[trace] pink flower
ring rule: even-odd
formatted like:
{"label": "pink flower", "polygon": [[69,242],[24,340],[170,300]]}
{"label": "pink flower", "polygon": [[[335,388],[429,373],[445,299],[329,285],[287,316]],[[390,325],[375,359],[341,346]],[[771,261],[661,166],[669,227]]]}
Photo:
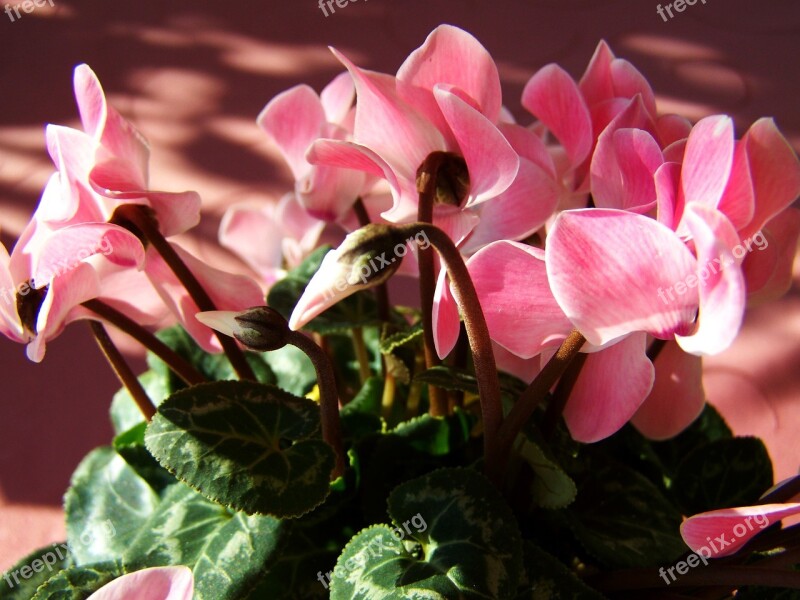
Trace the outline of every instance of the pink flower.
{"label": "pink flower", "polygon": [[318,138],[328,138],[340,140],[350,139],[352,124],[352,105],[355,92],[350,74],[343,73],[329,83],[319,96],[308,85],[299,85],[278,95],[267,104],[257,119],[259,125],[279,148],[295,179],[295,192],[300,203],[312,217],[325,221],[336,221],[342,218],[358,198],[368,192],[374,182],[374,178],[368,177],[362,171],[310,164],[305,156],[309,146]]}
{"label": "pink flower", "polygon": [[784,503],[722,509],[705,512],[690,517],[681,524],[681,535],[688,546],[695,552],[706,557],[721,558],[735,553],[765,528],[787,517],[800,514],[800,503]]}
{"label": "pink flower", "polygon": [[191,600],[194,592],[194,581],[191,569],[184,566],[170,566],[149,568],[126,574],[105,585],[89,596],[88,600]]}

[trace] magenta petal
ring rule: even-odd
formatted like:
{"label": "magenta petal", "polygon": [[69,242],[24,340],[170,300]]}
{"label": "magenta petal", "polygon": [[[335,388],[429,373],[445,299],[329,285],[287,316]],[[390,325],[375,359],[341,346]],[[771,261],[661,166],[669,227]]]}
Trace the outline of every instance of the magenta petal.
{"label": "magenta petal", "polygon": [[647,212],[655,205],[657,197],[654,176],[655,172],[663,163],[663,156],[657,143],[648,132],[638,129],[623,128],[615,130],[607,130],[600,137],[592,158],[591,169],[591,184],[595,205],[600,208],[618,208],[643,213]]}
{"label": "magenta petal", "polygon": [[586,70],[580,80],[579,85],[580,90],[589,106],[595,105],[614,97],[615,93],[611,73],[611,63],[616,58],[606,41],[602,39],[598,44]]}
{"label": "magenta petal", "polygon": [[632,98],[637,95],[641,95],[644,106],[650,115],[657,115],[656,104],[654,92],[644,76],[628,61],[623,59],[615,59],[610,66],[610,73],[614,88],[615,97]]}
{"label": "magenta petal", "polygon": [[306,85],[299,85],[276,96],[266,105],[257,118],[257,123],[270,137],[280,149],[296,180],[302,178],[308,171],[310,167],[305,158],[305,153],[312,142],[321,136],[326,119],[322,103],[314,90]]}
{"label": "magenta petal", "polygon": [[692,550],[706,558],[712,557],[719,558],[733,554],[764,529],[787,517],[800,514],[800,503],[788,503],[784,504],[769,504],[745,507],[728,508],[701,513],[690,517],[683,522],[680,529],[682,538]]}
{"label": "magenta petal", "polygon": [[604,439],[618,431],[636,412],[652,388],[654,377],[654,367],[646,355],[646,333],[635,333],[602,350],[589,354],[571,393],[564,411],[564,417],[573,439],[585,443],[591,443]]}
{"label": "magenta petal", "polygon": [[666,162],[657,169],[654,175],[654,179],[657,202],[657,221],[668,228],[674,230],[677,224],[676,219],[676,212],[680,187],[680,183],[681,165],[673,162]]}
{"label": "magenta petal", "polygon": [[192,570],[184,566],[171,566],[169,567],[154,567],[126,574],[105,585],[90,596],[87,600],[192,600],[194,585]]}
{"label": "magenta petal", "polygon": [[638,431],[650,439],[662,440],[674,437],[692,423],[702,410],[705,404],[705,394],[702,381],[702,361],[701,357],[686,353],[674,341],[668,341],[655,359],[655,382],[652,390],[631,421]]}
{"label": "magenta petal", "polygon": [[633,331],[645,331],[656,337],[667,340],[677,331],[683,331],[694,317],[698,300],[695,288],[670,300],[668,290],[695,272],[696,261],[684,244],[672,231],[650,218],[629,212],[609,209],[587,209],[562,212],[549,233],[546,251],[547,272],[553,294],[566,314],[589,342],[599,346]]}
{"label": "magenta petal", "polygon": [[695,201],[714,208],[718,205],[730,177],[734,151],[733,123],[730,117],[722,115],[704,118],[694,126],[688,138],[683,162],[682,179],[683,192],[687,203]]}
{"label": "magenta petal", "polygon": [[749,226],[742,233],[743,237],[751,236],[775,215],[788,206],[800,195],[800,162],[786,139],[781,135],[772,119],[762,118],[752,125],[743,139],[749,159],[755,197],[755,213]]}
{"label": "magenta petal", "polygon": [[558,182],[550,175],[526,159],[520,159],[520,168],[514,183],[502,194],[480,205],[480,221],[462,247],[462,251],[469,254],[489,243],[499,240],[508,240],[515,241],[524,239],[539,229],[554,212],[561,191]]}
{"label": "magenta petal", "polygon": [[343,72],[336,77],[324,88],[320,94],[320,100],[324,110],[327,121],[332,123],[340,124],[344,122],[353,105],[355,97],[355,87],[351,75],[347,72]]}
{"label": "magenta petal", "polygon": [[437,281],[434,297],[432,316],[433,333],[435,349],[439,358],[444,359],[453,349],[457,343],[460,331],[460,322],[458,306],[451,292],[446,269],[441,269]]}
{"label": "magenta petal", "polygon": [[691,122],[683,116],[672,114],[666,114],[658,117],[656,121],[656,128],[660,144],[663,148],[677,141],[687,139],[691,132],[692,126]]}
{"label": "magenta petal", "polygon": [[522,97],[522,105],[546,125],[564,147],[570,160],[573,165],[581,164],[592,148],[592,125],[589,111],[578,87],[566,71],[553,63],[542,68],[529,80],[524,89]]}
{"label": "magenta petal", "polygon": [[536,133],[525,127],[511,123],[501,123],[497,126],[511,145],[521,158],[525,158],[541,168],[554,178],[556,177],[556,171],[553,159],[548,148],[542,139]]}
{"label": "magenta petal", "polygon": [[463,90],[477,102],[480,111],[491,121],[495,121],[499,118],[501,103],[501,87],[497,68],[489,53],[472,35],[461,29],[450,25],[440,25],[427,38],[422,46],[410,54],[397,73],[397,79],[425,89],[432,90],[436,84],[451,84]]}
{"label": "magenta petal", "polygon": [[[688,336],[676,335],[677,341],[685,351],[700,355],[716,354],[728,348],[738,333],[743,318],[745,305],[745,289],[742,271],[733,252],[738,242],[738,236],[728,220],[718,210],[697,204],[689,204],[684,214],[684,221],[694,240],[697,253],[697,276],[692,279],[699,288],[699,306],[698,325],[695,332]],[[686,279],[687,285],[692,280]]]}
{"label": "magenta petal", "polygon": [[482,114],[470,106],[450,90],[437,86],[434,92],[438,104],[458,143],[468,168],[470,180],[470,195],[467,206],[474,205],[496,196],[506,190],[513,183],[519,168],[519,157],[497,127]]}
{"label": "magenta petal", "polygon": [[486,318],[491,337],[494,341],[521,358],[531,358],[541,353],[542,349],[565,337],[572,327],[551,294],[541,250],[522,244],[505,241],[498,241],[484,247],[468,260],[468,267]]}

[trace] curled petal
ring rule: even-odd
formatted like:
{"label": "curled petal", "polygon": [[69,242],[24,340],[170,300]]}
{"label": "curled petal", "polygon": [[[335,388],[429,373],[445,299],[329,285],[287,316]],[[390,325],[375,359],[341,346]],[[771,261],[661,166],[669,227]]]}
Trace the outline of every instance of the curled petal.
{"label": "curled petal", "polygon": [[745,246],[749,246],[754,250],[747,254],[742,266],[746,284],[749,305],[776,299],[788,292],[792,283],[792,269],[797,247],[797,241],[800,234],[800,213],[799,209],[789,208],[768,223],[758,233],[743,241]]}
{"label": "curled petal", "polygon": [[441,269],[438,277],[434,295],[432,322],[435,348],[438,356],[443,359],[451,352],[457,343],[460,331],[460,323],[458,306],[451,292],[446,269]]}
{"label": "curled petal", "polygon": [[800,514],[800,503],[789,503],[785,504],[768,504],[756,506],[729,508],[701,513],[690,517],[683,522],[680,529],[681,535],[688,546],[695,552],[707,558],[712,557],[718,558],[731,555],[737,551],[765,528],[787,517]]}
{"label": "curled petal", "polygon": [[336,77],[324,88],[320,94],[320,100],[328,122],[333,123],[340,124],[344,122],[352,107],[355,97],[355,87],[351,75],[347,72],[343,72]]}
{"label": "curled petal", "polygon": [[682,179],[682,191],[687,203],[694,201],[716,208],[719,203],[730,177],[734,151],[733,123],[730,117],[722,115],[703,118],[694,127],[688,138],[683,162]]}
{"label": "curled petal", "polygon": [[[738,236],[728,220],[718,210],[694,203],[689,205],[684,213],[684,221],[694,240],[697,253],[697,276],[692,279],[699,288],[699,311],[696,330],[690,335],[676,335],[677,341],[685,351],[700,355],[717,354],[730,346],[740,329],[745,307],[745,292],[744,279],[738,261],[743,257],[734,255],[734,249],[738,253]],[[686,279],[687,285],[692,280]]]}
{"label": "curled petal", "polygon": [[746,144],[739,142],[735,146],[733,161],[731,169],[731,175],[719,203],[718,208],[729,219],[736,230],[744,229],[753,219],[755,208],[755,197],[748,158],[746,150]]}

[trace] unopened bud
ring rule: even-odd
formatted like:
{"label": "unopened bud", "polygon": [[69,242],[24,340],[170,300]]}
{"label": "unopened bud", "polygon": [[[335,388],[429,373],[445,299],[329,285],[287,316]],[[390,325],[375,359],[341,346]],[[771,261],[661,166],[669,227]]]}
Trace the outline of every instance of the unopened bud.
{"label": "unopened bud", "polygon": [[346,237],[337,251],[337,262],[340,267],[349,271],[346,277],[348,285],[375,285],[385,282],[396,272],[400,265],[402,257],[396,255],[394,248],[398,243],[402,244],[403,240],[396,232],[395,228],[381,224],[370,224],[353,232]]}
{"label": "unopened bud", "polygon": [[210,311],[199,313],[195,317],[202,323],[216,330],[233,337],[247,348],[255,351],[266,352],[279,349],[287,344],[287,337],[290,332],[286,319],[272,308],[264,306],[250,308],[242,312],[226,311]]}

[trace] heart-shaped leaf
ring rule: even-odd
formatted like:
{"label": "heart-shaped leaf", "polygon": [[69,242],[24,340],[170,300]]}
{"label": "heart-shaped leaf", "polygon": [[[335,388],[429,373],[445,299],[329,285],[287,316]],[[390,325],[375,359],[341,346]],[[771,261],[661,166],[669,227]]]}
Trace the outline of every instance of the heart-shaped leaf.
{"label": "heart-shaped leaf", "polygon": [[310,400],[294,396],[273,386],[241,381],[223,381],[195,386],[175,393],[162,404],[147,430],[145,440],[148,448],[163,466],[211,500],[250,514],[263,513],[281,517],[297,517],[317,507],[329,493],[329,478],[334,465],[334,450],[319,438],[320,419],[318,406]]}

